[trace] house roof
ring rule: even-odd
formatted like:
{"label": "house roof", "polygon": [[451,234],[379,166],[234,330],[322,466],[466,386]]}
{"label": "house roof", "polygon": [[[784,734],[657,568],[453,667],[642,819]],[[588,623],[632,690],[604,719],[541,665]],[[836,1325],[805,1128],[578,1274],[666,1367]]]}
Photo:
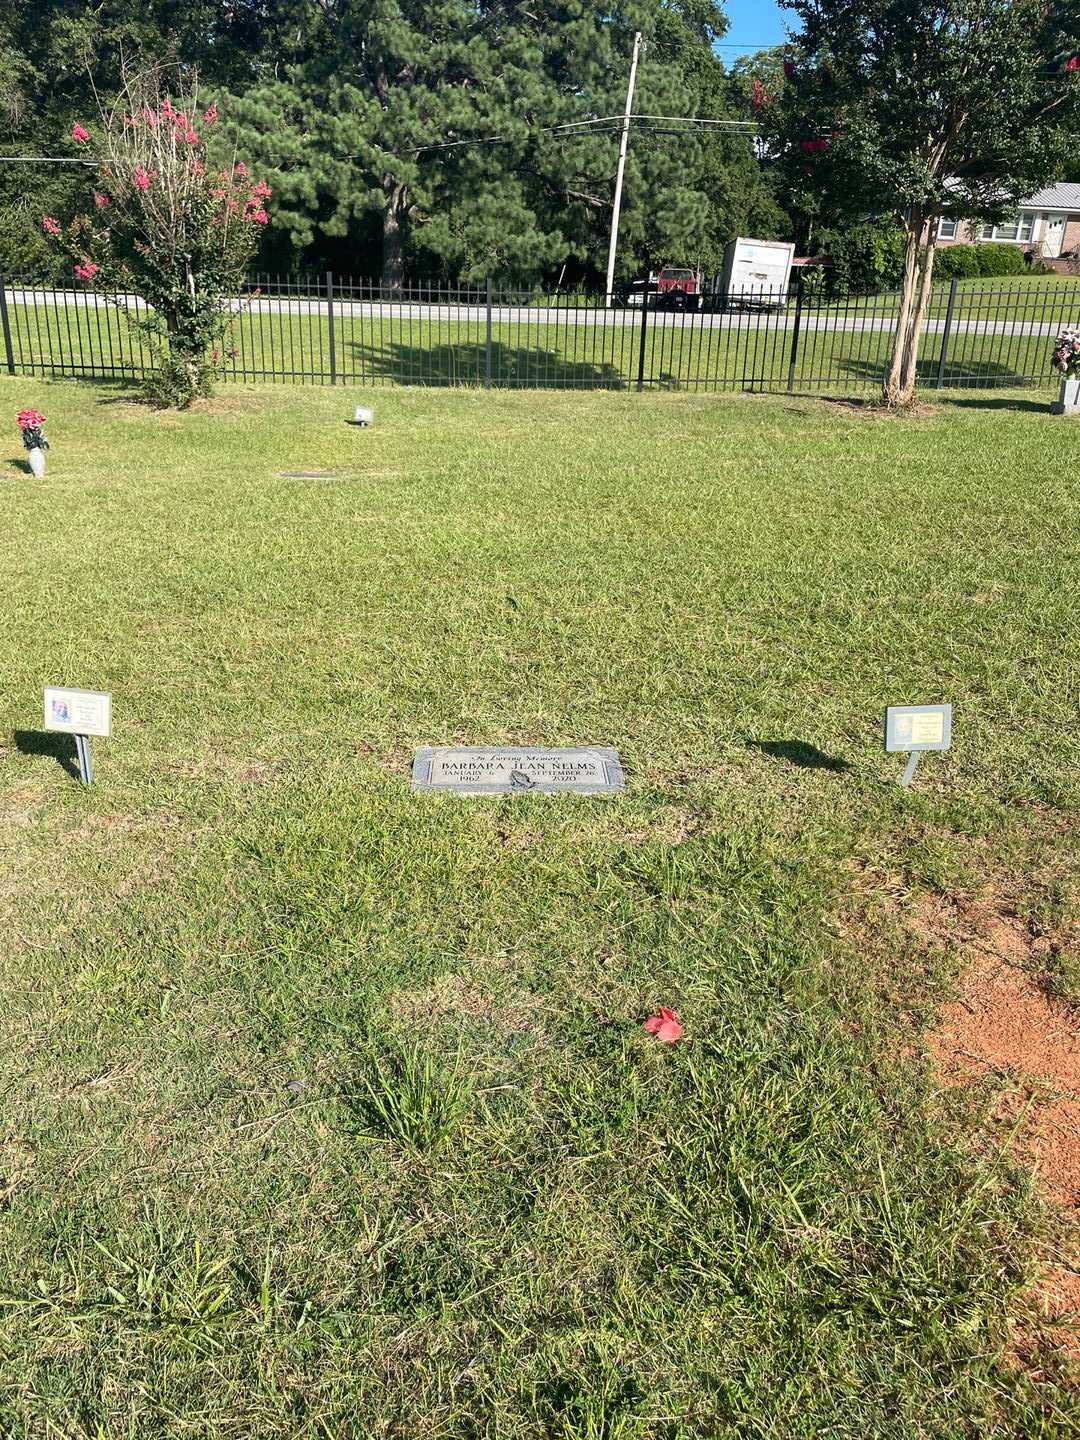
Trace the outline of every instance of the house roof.
{"label": "house roof", "polygon": [[1022,209],[1038,209],[1060,211],[1080,211],[1080,183],[1063,182],[1042,189],[1022,202]]}

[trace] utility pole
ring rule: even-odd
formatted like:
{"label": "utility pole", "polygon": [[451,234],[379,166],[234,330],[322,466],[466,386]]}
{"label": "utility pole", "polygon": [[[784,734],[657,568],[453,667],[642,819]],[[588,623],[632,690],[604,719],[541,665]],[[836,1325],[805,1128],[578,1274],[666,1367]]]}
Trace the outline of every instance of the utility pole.
{"label": "utility pole", "polygon": [[612,301],[615,261],[621,204],[622,190],[637,67],[642,41],[641,32],[636,32],[635,36],[621,137],[615,186],[606,280],[605,303],[609,309]]}

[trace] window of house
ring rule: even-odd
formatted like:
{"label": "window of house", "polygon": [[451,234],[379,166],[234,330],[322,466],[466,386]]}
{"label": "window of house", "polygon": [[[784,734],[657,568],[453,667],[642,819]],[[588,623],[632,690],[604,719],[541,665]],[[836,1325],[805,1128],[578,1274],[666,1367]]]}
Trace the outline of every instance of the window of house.
{"label": "window of house", "polygon": [[941,218],[939,222],[938,233],[938,238],[948,240],[955,239],[957,233],[958,221],[954,219]]}
{"label": "window of house", "polygon": [[1034,219],[1033,214],[1023,214],[1011,223],[998,225],[983,224],[979,228],[979,240],[984,241],[1028,242],[1032,238]]}

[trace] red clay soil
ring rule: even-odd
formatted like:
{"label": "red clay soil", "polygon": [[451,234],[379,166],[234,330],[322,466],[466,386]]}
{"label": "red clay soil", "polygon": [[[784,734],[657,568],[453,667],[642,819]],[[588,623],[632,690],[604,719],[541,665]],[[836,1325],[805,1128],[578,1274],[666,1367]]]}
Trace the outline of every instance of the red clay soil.
{"label": "red clay soil", "polygon": [[[940,1025],[928,1041],[947,1084],[968,1084],[991,1072],[1016,1076],[1033,1099],[1028,1121],[1016,1139],[1017,1156],[1031,1165],[1047,1198],[1080,1220],[1080,1013],[1045,992],[1037,980],[1037,959],[1028,927],[989,900],[951,904],[939,901],[922,914],[920,928],[964,950],[968,961],[956,1000],[944,1007]],[[1080,1315],[1080,1272],[1072,1266],[1054,1265],[1045,1272],[1038,1297],[1048,1319]],[[1058,1333],[1066,1349],[1080,1356],[1080,1340]]]}
{"label": "red clay soil", "polygon": [[989,905],[972,904],[956,910],[949,938],[960,941],[969,958],[956,1001],[944,1007],[941,1025],[930,1037],[930,1046],[948,1083],[966,1083],[992,1070],[1010,1072],[1034,1081],[1040,1100],[1045,1090],[1045,1102],[1034,1106],[1038,1117],[1024,1143],[1048,1197],[1060,1205],[1080,1211],[1080,1014],[1044,992],[1031,970],[1032,939],[1023,923]]}

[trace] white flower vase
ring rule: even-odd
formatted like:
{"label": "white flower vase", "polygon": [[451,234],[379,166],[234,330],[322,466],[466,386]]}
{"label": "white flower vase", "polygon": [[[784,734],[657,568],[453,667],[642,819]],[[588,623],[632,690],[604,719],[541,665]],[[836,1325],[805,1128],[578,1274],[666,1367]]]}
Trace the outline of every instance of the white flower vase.
{"label": "white flower vase", "polygon": [[44,450],[40,447],[36,446],[30,449],[28,453],[28,462],[33,475],[37,478],[42,478],[46,470],[46,459]]}
{"label": "white flower vase", "polygon": [[1080,415],[1080,376],[1062,379],[1060,392],[1058,400],[1051,407],[1051,413],[1063,415]]}

